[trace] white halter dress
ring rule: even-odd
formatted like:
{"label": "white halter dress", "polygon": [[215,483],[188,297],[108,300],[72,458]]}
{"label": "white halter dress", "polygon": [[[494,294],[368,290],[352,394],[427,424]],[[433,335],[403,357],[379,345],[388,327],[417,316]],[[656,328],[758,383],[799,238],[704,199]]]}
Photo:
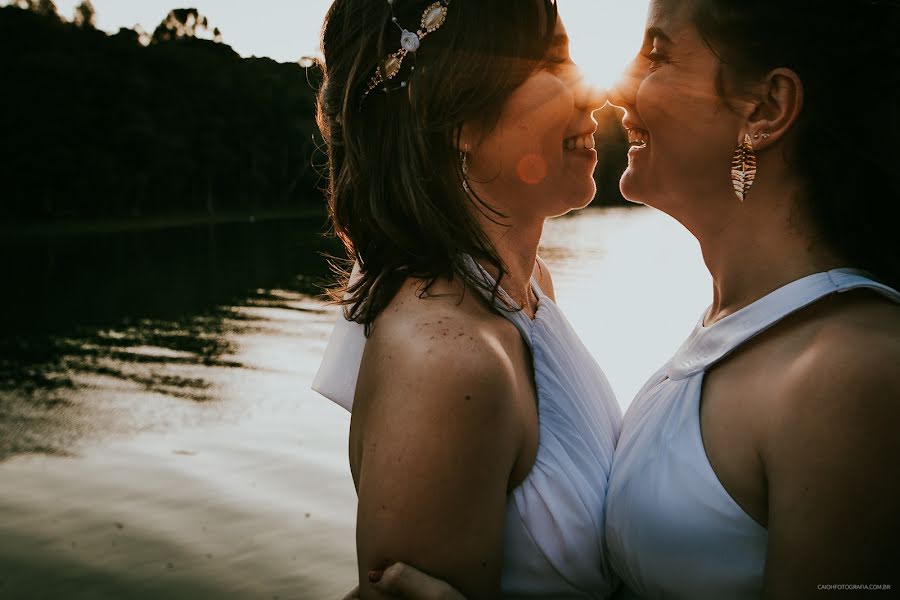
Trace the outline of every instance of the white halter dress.
{"label": "white halter dress", "polygon": [[701,436],[699,416],[701,390],[705,372],[747,341],[789,315],[830,294],[857,289],[871,289],[900,303],[900,293],[854,270],[838,269],[808,276],[788,284],[706,328],[702,319],[675,356],[646,383],[627,411],[609,485],[606,538],[613,567],[626,584],[621,599],[754,600],[761,598],[768,531],[745,513],[724,488],[709,463]]}
{"label": "white halter dress", "polygon": [[[531,350],[538,398],[539,444],[534,466],[524,482],[509,493],[505,523],[505,538],[502,586],[504,598],[585,599],[607,599],[618,586],[618,580],[609,567],[603,536],[607,482],[621,425],[621,412],[609,383],[556,304],[542,292],[533,278],[531,284],[540,302],[533,322],[522,312],[499,311],[516,326]],[[360,325],[339,318],[312,388],[351,411],[365,339]],[[492,285],[494,281],[476,262],[470,262]]]}

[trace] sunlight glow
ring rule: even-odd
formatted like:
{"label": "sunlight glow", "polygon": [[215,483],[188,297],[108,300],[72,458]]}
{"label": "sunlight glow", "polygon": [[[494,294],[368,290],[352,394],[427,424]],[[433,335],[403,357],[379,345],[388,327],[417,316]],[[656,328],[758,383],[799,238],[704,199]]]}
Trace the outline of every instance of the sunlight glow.
{"label": "sunlight glow", "polygon": [[[151,33],[171,9],[185,5],[194,6],[209,19],[210,27],[218,27],[222,32],[223,40],[243,56],[267,56],[281,62],[295,62],[302,57],[318,55],[321,25],[332,0],[258,0],[248,3],[231,0],[194,0],[187,4],[171,0],[94,0],[98,28],[114,33],[121,27],[131,27],[138,24]],[[592,83],[602,87],[611,85],[638,50],[643,36],[643,28],[649,0],[558,0],[560,14],[569,32],[573,57],[582,67]],[[79,0],[55,0],[63,18],[70,19]]]}
{"label": "sunlight glow", "polygon": [[580,65],[591,84],[608,89],[620,76],[628,62],[636,55],[642,43],[644,26],[649,0],[558,0],[560,16],[569,34],[572,58]]}

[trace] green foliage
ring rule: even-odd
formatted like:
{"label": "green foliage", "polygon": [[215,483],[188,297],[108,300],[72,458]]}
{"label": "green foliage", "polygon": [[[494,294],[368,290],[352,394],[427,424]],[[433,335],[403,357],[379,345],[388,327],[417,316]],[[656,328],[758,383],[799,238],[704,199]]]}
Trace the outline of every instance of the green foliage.
{"label": "green foliage", "polygon": [[0,147],[0,176],[4,185],[0,200],[6,217],[16,220],[80,217],[112,217],[323,208],[321,175],[313,162],[324,163],[314,117],[318,70],[262,59],[241,59],[230,47],[194,36],[206,23],[196,11],[175,14],[172,38],[156,37],[148,47],[141,44],[139,32],[123,29],[114,35],[12,7],[1,7],[0,12],[0,72],[4,73],[4,94],[0,96],[0,126],[4,142]]}

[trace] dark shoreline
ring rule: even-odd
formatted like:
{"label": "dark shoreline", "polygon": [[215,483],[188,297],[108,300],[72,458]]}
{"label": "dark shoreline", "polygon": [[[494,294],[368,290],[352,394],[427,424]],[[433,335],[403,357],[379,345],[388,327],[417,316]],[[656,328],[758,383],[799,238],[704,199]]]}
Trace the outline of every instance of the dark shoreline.
{"label": "dark shoreline", "polygon": [[213,214],[196,214],[166,215],[126,218],[71,219],[46,222],[7,223],[0,226],[0,241],[13,241],[64,235],[85,235],[179,228],[237,223],[250,223],[275,220],[305,220],[320,218],[325,221],[327,214],[324,210],[314,209],[271,209],[250,213],[243,211],[225,211]]}

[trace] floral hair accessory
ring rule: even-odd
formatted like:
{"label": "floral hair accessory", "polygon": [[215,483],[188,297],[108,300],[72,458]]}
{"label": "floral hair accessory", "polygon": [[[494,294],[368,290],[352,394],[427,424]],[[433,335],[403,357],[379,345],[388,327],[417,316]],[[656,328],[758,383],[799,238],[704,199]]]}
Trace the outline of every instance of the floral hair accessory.
{"label": "floral hair accessory", "polygon": [[[410,53],[415,54],[419,48],[422,40],[429,34],[437,30],[445,23],[450,0],[439,0],[429,5],[422,14],[419,28],[416,32],[410,31],[399,25],[393,10],[394,0],[387,0],[392,14],[391,21],[401,30],[400,49],[388,56],[382,65],[377,68],[374,76],[369,81],[361,100],[361,104],[371,91],[395,77],[400,71],[405,57]],[[399,87],[405,88],[408,81],[401,81]],[[386,93],[391,89],[386,86],[382,88]],[[411,70],[415,69],[414,64]]]}

